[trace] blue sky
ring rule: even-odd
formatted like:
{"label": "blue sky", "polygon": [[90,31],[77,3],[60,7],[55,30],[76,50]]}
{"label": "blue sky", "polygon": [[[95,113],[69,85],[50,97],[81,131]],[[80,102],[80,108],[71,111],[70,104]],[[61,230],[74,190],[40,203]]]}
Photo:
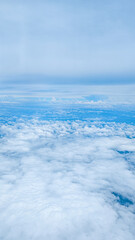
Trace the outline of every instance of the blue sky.
{"label": "blue sky", "polygon": [[[26,1],[8,1],[1,0],[0,3],[0,53],[0,81],[5,80],[11,81],[15,80],[22,83],[25,75],[25,81],[32,81],[39,82],[41,77],[43,82],[48,82],[58,83],[60,78],[60,83],[70,82],[81,83],[86,82],[91,83],[91,81],[101,83],[105,82],[134,83],[135,70],[134,66],[135,58],[135,4],[134,0],[125,1],[125,0],[104,1],[95,0],[89,1],[75,0],[63,1],[59,0],[51,1],[44,0],[34,1],[30,0]],[[34,80],[33,76],[37,76]]]}

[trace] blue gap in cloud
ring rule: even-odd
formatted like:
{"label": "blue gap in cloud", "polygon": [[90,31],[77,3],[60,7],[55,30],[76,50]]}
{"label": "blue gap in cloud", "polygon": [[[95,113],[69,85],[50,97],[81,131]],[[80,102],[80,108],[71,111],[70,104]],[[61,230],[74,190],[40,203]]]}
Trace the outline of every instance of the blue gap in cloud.
{"label": "blue gap in cloud", "polygon": [[115,192],[113,192],[111,193],[115,196],[115,200],[121,205],[125,206],[129,207],[127,206],[133,205],[133,201],[128,198],[124,196],[119,193]]}

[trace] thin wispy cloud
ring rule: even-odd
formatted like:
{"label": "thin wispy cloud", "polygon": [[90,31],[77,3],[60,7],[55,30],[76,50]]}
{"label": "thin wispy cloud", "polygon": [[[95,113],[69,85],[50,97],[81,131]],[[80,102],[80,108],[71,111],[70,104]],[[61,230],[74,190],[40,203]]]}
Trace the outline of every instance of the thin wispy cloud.
{"label": "thin wispy cloud", "polygon": [[43,83],[41,84],[37,82],[32,83],[20,82],[20,84],[15,83],[11,82],[6,83],[8,84],[1,84],[0,95],[0,103],[8,102],[12,103],[17,102],[21,104],[24,102],[28,102],[28,107],[31,102],[32,104],[40,103],[43,105],[50,102],[54,103],[63,104],[92,104],[99,105],[102,107],[106,107],[108,108],[114,106],[118,108],[120,107],[118,105],[134,105],[135,101],[135,84],[118,84],[110,85],[112,84],[106,85],[88,85],[83,84],[79,85],[73,84],[62,84],[49,85]]}

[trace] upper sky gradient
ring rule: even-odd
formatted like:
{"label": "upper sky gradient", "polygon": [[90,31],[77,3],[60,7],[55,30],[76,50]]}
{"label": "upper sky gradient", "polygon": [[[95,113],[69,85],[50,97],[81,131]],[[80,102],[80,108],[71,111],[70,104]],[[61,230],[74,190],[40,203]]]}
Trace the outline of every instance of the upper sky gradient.
{"label": "upper sky gradient", "polygon": [[[111,1],[105,0],[70,0],[66,1],[58,0],[30,0],[24,1],[10,0],[0,0],[0,76],[7,77],[21,75],[41,75],[45,76],[71,78],[95,76],[122,76],[135,76],[135,0],[115,0]],[[127,83],[131,80],[127,78]]]}

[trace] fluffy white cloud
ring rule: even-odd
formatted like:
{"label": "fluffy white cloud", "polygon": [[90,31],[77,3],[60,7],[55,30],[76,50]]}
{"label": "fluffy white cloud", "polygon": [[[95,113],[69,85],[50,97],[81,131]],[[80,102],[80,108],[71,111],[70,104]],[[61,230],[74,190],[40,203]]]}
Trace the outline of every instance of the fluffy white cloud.
{"label": "fluffy white cloud", "polygon": [[1,136],[0,159],[1,163],[0,168],[1,173],[0,188],[0,239],[9,240],[41,240],[45,239],[54,240],[69,240],[73,239],[82,240],[114,240],[118,239],[123,240],[133,240],[135,235],[135,210],[134,206],[135,192],[135,157],[135,127],[131,125],[110,123],[111,124],[95,123],[88,123],[79,121],[73,122],[50,122],[33,120],[28,122],[22,121],[9,125],[2,125],[0,132]]}

